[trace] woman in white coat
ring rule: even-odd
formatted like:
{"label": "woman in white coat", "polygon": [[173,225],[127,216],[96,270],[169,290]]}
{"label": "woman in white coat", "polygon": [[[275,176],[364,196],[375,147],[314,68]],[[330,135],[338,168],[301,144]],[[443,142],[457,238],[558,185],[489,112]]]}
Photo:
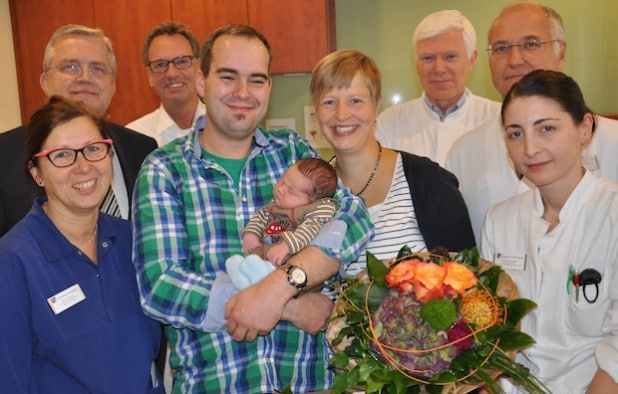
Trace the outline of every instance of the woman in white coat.
{"label": "woman in white coat", "polygon": [[618,229],[618,184],[595,177],[582,166],[581,151],[590,140],[595,127],[593,115],[585,104],[581,91],[573,79],[559,72],[538,70],[527,75],[511,88],[502,104],[502,116],[508,153],[519,174],[532,182],[536,187],[525,193],[511,198],[490,208],[486,216],[481,245],[482,257],[494,261],[505,269],[517,283],[522,297],[533,299],[539,307],[524,318],[521,329],[538,341],[519,356],[553,393],[601,393],[618,392]]}

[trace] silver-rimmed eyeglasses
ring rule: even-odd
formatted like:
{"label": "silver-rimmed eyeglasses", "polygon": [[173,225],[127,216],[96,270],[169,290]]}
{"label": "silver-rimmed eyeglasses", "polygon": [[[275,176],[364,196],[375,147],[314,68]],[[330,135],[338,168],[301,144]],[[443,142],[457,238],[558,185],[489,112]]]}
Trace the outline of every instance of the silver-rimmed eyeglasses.
{"label": "silver-rimmed eyeglasses", "polygon": [[503,57],[507,55],[511,52],[513,47],[517,47],[521,52],[527,53],[531,53],[537,51],[545,45],[551,44],[555,42],[559,42],[560,40],[541,41],[537,39],[529,39],[522,42],[514,43],[501,42],[490,45],[487,50],[491,56],[496,57]]}
{"label": "silver-rimmed eyeglasses", "polygon": [[111,139],[101,139],[103,140],[94,141],[79,149],[75,149],[63,147],[58,147],[45,150],[42,151],[33,155],[33,159],[43,157],[47,157],[50,162],[56,167],[61,168],[71,166],[76,162],[78,154],[81,152],[83,156],[87,161],[93,162],[102,161],[109,153],[114,140]]}
{"label": "silver-rimmed eyeglasses", "polygon": [[155,60],[148,62],[148,66],[152,72],[157,73],[163,73],[167,71],[170,63],[172,63],[176,69],[180,69],[180,70],[189,68],[192,64],[194,57],[190,55],[180,56],[174,58],[170,60],[165,59],[161,59]]}
{"label": "silver-rimmed eyeglasses", "polygon": [[[82,75],[84,70],[84,66],[77,62],[67,62],[51,67],[64,74],[72,76]],[[105,64],[99,63],[89,63],[87,66],[88,74],[93,77],[101,77],[112,74],[112,72]]]}

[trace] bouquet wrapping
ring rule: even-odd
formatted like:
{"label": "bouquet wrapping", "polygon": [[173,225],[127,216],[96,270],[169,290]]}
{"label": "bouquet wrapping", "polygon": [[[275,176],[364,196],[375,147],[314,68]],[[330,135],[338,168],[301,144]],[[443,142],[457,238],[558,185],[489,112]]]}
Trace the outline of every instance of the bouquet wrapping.
{"label": "bouquet wrapping", "polygon": [[535,343],[532,338],[518,329],[520,319],[536,305],[533,301],[520,298],[515,285],[511,279],[500,267],[479,258],[476,248],[455,254],[444,251],[414,254],[404,246],[395,260],[385,265],[367,251],[367,270],[353,278],[345,278],[338,288],[339,295],[326,334],[335,356],[330,359],[336,373],[332,394],[361,390],[370,393],[465,393],[481,386],[494,393],[501,392],[497,379],[502,374],[529,392],[546,392],[544,386],[522,365],[514,361],[516,351]]}

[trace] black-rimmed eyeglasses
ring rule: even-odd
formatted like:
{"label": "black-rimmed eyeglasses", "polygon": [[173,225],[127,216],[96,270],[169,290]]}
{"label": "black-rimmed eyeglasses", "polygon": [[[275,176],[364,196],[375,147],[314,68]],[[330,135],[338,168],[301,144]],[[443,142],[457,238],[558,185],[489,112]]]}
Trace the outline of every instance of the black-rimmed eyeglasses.
{"label": "black-rimmed eyeglasses", "polygon": [[113,143],[112,139],[102,139],[88,144],[80,149],[74,149],[63,147],[58,147],[45,150],[42,151],[33,155],[33,159],[43,157],[47,157],[50,162],[56,167],[62,168],[70,166],[76,162],[78,154],[81,152],[83,156],[87,161],[94,162],[101,161],[108,155]]}
{"label": "black-rimmed eyeglasses", "polygon": [[152,72],[157,73],[162,73],[167,71],[170,63],[174,64],[174,67],[181,70],[189,68],[192,64],[194,57],[190,55],[185,56],[179,56],[174,58],[170,60],[164,59],[160,59],[148,62],[148,66]]}
{"label": "black-rimmed eyeglasses", "polygon": [[541,48],[545,45],[551,44],[555,42],[559,42],[560,40],[541,41],[537,39],[529,39],[522,42],[514,43],[499,43],[490,45],[487,50],[491,56],[496,57],[503,57],[507,55],[511,52],[513,47],[517,47],[521,51],[525,53],[530,53],[536,51]]}

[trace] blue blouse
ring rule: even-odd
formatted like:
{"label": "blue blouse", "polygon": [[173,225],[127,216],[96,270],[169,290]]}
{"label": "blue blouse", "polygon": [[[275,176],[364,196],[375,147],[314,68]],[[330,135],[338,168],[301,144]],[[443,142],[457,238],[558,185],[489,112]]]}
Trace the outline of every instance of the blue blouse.
{"label": "blue blouse", "polygon": [[132,238],[130,222],[100,213],[98,223],[98,266],[63,236],[41,209],[46,198],[38,198],[28,215],[0,240],[0,383],[3,393],[138,393],[163,392],[163,388],[151,375],[151,365],[157,354],[161,335],[160,325],[143,314],[139,301],[135,271],[130,259]]}

